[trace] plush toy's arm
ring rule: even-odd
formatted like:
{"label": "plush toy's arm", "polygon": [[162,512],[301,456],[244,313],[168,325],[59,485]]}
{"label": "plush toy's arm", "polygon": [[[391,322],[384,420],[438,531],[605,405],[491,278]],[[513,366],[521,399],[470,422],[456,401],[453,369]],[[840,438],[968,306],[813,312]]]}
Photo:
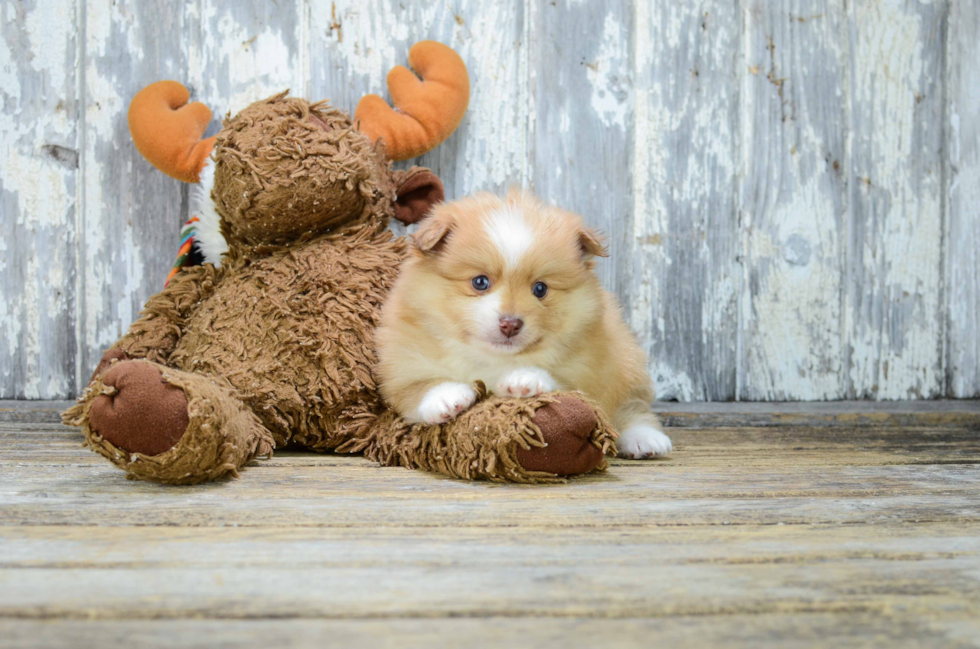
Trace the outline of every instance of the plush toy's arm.
{"label": "plush toy's arm", "polygon": [[553,482],[562,478],[606,468],[605,454],[614,453],[616,434],[598,409],[575,393],[551,393],[534,398],[525,399],[493,397],[485,398],[450,422],[439,426],[411,425],[389,410],[378,415],[367,414],[350,422],[345,428],[350,437],[347,442],[336,448],[337,452],[363,452],[365,456],[386,465],[433,471],[456,478],[528,483]]}
{"label": "plush toy's arm", "polygon": [[106,353],[121,359],[120,353],[129,358],[143,358],[163,364],[167,363],[183,333],[184,325],[203,299],[211,294],[222,272],[209,264],[186,268],[175,275],[167,286],[148,300],[138,319],[132,324],[128,332]]}

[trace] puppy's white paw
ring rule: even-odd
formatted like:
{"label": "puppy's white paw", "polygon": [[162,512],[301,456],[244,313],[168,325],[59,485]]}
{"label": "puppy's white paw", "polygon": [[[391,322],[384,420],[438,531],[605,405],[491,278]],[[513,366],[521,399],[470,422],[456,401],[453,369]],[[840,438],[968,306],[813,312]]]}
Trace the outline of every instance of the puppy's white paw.
{"label": "puppy's white paw", "polygon": [[528,367],[515,370],[504,376],[498,383],[495,390],[496,394],[503,396],[530,398],[546,392],[556,390],[558,386],[556,382],[547,371],[532,367]]}
{"label": "puppy's white paw", "polygon": [[668,455],[672,450],[672,442],[666,434],[647,424],[638,424],[631,426],[621,433],[617,445],[619,457],[633,459],[647,459],[658,456]]}
{"label": "puppy's white paw", "polygon": [[452,382],[444,382],[430,389],[423,398],[418,408],[417,415],[418,420],[430,424],[439,424],[447,422],[472,406],[476,399],[476,392],[470,385]]}

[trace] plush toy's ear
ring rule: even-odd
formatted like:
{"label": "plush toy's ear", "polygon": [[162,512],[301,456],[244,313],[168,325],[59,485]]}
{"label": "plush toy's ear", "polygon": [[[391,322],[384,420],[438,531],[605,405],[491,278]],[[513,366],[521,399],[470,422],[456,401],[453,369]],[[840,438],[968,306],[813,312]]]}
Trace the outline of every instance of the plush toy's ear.
{"label": "plush toy's ear", "polygon": [[454,226],[454,220],[450,212],[442,211],[433,214],[423,220],[419,229],[411,236],[416,249],[425,254],[431,254],[439,251],[445,243]]}
{"label": "plush toy's ear", "polygon": [[402,170],[394,172],[393,177],[396,185],[395,218],[406,224],[412,224],[421,220],[435,204],[443,202],[445,197],[443,185],[437,176],[428,169],[423,167],[413,167],[406,171]]}
{"label": "plush toy's ear", "polygon": [[434,148],[448,137],[459,126],[467,109],[470,91],[468,72],[464,63],[457,53],[445,45],[431,40],[416,43],[409,51],[409,64],[421,76],[421,80],[405,67],[397,66],[390,71],[387,78],[388,86],[395,108],[390,107],[379,95],[368,95],[362,98],[355,111],[355,120],[359,129],[373,141],[383,140],[387,157],[395,161],[406,160],[420,155]]}
{"label": "plush toy's ear", "polygon": [[578,235],[579,244],[582,252],[583,259],[589,259],[595,256],[604,257],[608,257],[608,253],[604,245],[600,236],[592,230],[586,227],[582,227]]}
{"label": "plush toy's ear", "polygon": [[131,101],[128,113],[129,127],[135,146],[144,157],[159,170],[176,179],[190,183],[197,183],[201,172],[214,146],[215,137],[201,139],[212,117],[210,109],[198,102],[187,104],[190,94],[183,85],[175,81],[160,81],[143,88]]}

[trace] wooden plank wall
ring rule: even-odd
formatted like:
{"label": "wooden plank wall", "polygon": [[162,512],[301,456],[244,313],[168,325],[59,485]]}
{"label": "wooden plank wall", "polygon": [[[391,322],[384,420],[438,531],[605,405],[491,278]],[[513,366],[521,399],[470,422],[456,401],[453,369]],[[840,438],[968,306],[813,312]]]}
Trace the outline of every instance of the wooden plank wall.
{"label": "wooden plank wall", "polygon": [[420,161],[440,173],[450,196],[520,184],[575,211],[606,233],[612,256],[599,269],[651,356],[650,369],[662,400],[734,400],[906,399],[980,396],[980,83],[980,11],[973,0],[697,0],[690,2],[554,0],[451,0],[441,3],[401,0],[185,0],[0,0],[0,398],[63,398],[78,393],[104,348],[119,336],[166,274],[188,203],[188,188],[155,172],[134,150],[127,134],[125,107],[136,90],[158,78],[177,78],[215,111],[214,132],[222,115],[282,89],[351,109],[362,94],[383,91],[384,76],[416,40],[435,38],[456,47],[469,66],[474,87],[470,111],[456,136]]}

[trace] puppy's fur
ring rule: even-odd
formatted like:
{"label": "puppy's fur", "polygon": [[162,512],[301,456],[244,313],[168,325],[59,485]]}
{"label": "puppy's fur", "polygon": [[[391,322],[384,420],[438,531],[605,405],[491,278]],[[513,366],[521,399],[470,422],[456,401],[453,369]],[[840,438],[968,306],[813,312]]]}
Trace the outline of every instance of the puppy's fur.
{"label": "puppy's fur", "polygon": [[[447,421],[471,406],[477,398],[472,383],[479,379],[497,394],[524,398],[559,389],[581,390],[611,416],[621,436],[617,445],[623,457],[642,458],[670,453],[671,443],[648,406],[654,397],[644,355],[625,324],[615,299],[603,289],[594,273],[594,256],[607,256],[600,239],[575,215],[544,204],[527,194],[513,192],[505,199],[485,193],[435,207],[412,238],[415,246],[387,300],[377,334],[382,395],[406,420],[434,424]],[[502,317],[522,320],[521,330],[508,336]],[[540,299],[532,292],[539,281],[548,287]]]}

